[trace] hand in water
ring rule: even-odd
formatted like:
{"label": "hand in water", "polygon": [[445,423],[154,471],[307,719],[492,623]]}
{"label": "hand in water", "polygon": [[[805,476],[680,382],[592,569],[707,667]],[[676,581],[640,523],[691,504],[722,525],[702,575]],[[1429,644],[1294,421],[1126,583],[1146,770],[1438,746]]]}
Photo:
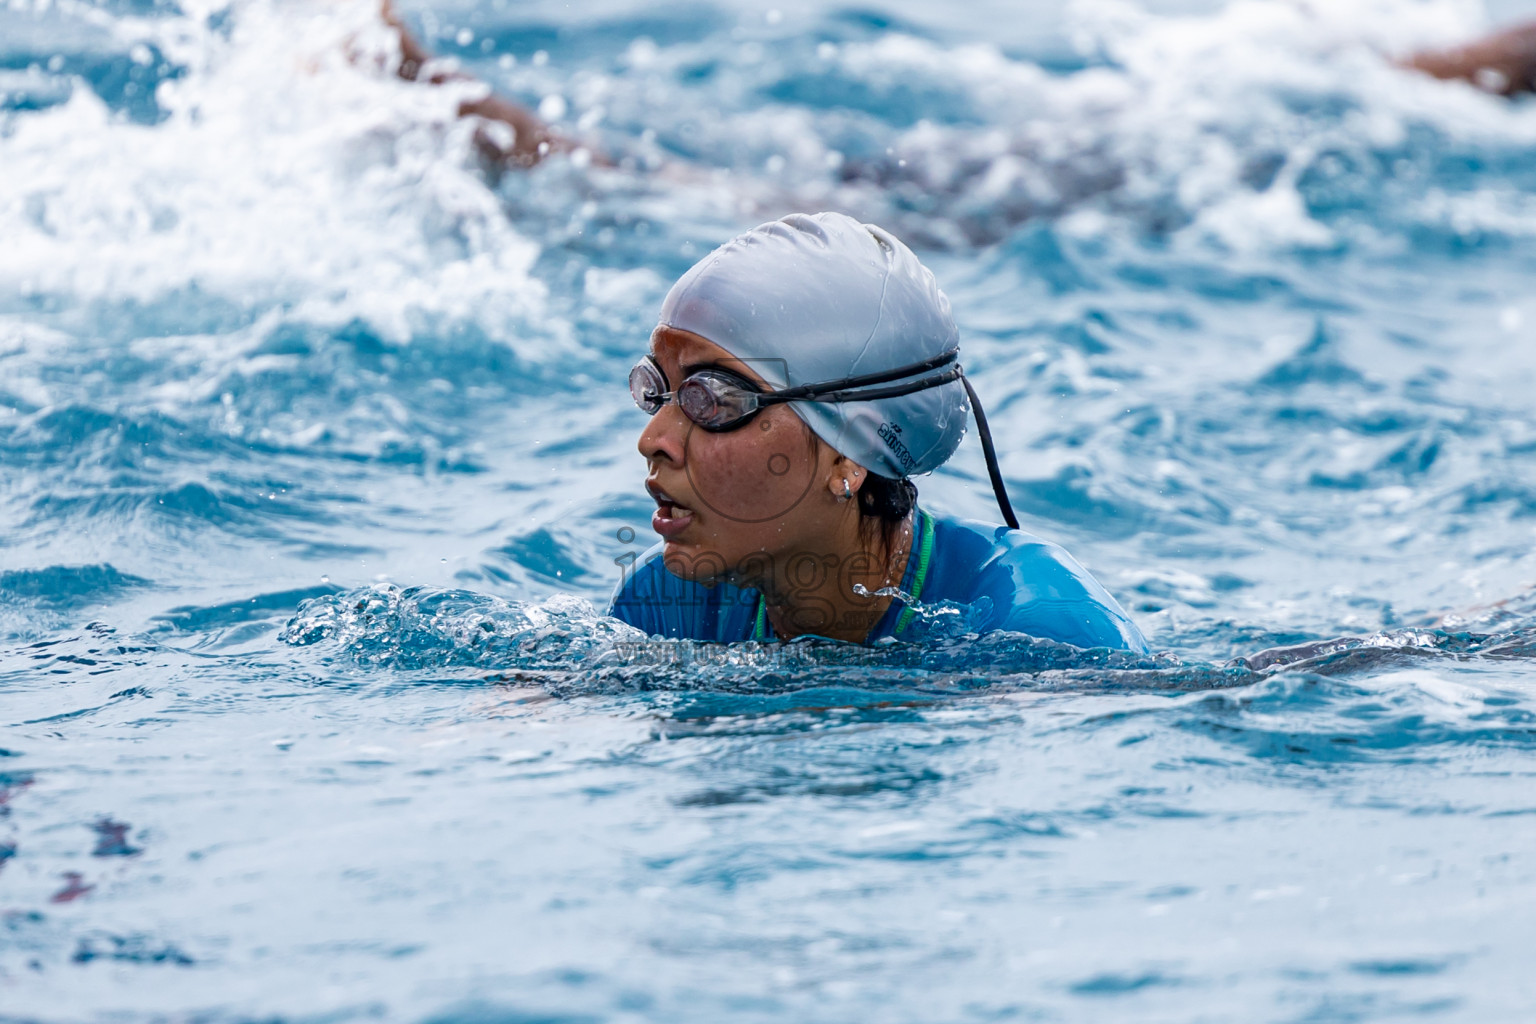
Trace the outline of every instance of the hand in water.
{"label": "hand in water", "polygon": [[[483,98],[462,102],[458,109],[458,116],[480,118],[483,122],[475,134],[475,141],[482,157],[495,164],[529,169],[550,153],[566,153],[582,149],[591,154],[594,162],[607,164],[606,158],[556,132],[531,111],[488,90]],[[436,86],[451,81],[472,81],[473,77],[456,71],[434,70],[430,53],[412,34],[386,0],[381,7],[381,18],[399,34],[401,58],[397,73],[402,79]]]}
{"label": "hand in water", "polygon": [[1446,50],[1421,52],[1403,62],[1405,66],[1444,80],[1464,80],[1488,92],[1508,96],[1536,90],[1536,21],[1498,32],[1461,47]]}

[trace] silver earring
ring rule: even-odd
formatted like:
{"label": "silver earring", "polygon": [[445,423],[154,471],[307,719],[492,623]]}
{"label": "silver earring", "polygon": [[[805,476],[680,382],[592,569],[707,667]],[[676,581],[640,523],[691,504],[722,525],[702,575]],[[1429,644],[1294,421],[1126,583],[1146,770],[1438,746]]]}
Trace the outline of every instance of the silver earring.
{"label": "silver earring", "polygon": [[841,501],[846,501],[851,499],[853,495],[847,478],[843,478],[843,493],[840,498]]}

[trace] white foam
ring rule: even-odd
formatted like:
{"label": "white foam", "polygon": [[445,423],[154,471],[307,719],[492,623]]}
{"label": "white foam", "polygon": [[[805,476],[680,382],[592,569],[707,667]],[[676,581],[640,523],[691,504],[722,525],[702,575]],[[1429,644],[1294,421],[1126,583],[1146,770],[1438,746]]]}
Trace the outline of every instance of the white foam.
{"label": "white foam", "polygon": [[470,83],[425,88],[395,78],[399,40],[378,21],[376,0],[298,6],[263,0],[244,0],[231,7],[227,35],[208,27],[212,5],[197,0],[179,18],[110,22],[124,51],[149,42],[187,70],[181,78],[160,83],[156,98],[169,116],[156,125],[135,124],[114,115],[85,87],[50,110],[14,115],[0,141],[0,237],[0,290],[79,302],[154,302],[191,291],[258,311],[277,309],[322,323],[362,318],[389,337],[406,338],[424,320],[447,318],[475,323],[494,336],[537,309],[543,290],[528,274],[539,247],[516,232],[472,164],[472,126],[454,116],[460,100],[480,87]]}

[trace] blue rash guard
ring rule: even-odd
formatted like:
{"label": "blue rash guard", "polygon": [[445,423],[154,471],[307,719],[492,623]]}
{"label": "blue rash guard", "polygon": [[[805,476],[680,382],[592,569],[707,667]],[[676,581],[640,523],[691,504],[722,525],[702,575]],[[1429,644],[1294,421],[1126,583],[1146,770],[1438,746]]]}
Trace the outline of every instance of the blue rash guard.
{"label": "blue rash guard", "polygon": [[[1146,653],[1145,637],[1109,593],[1063,549],[1028,533],[975,521],[935,516],[919,509],[914,540],[899,590],[925,606],[947,601],[976,609],[972,627],[977,632],[1006,630],[1086,648],[1104,647]],[[678,578],[665,569],[660,543],[641,556],[616,589],[608,613],[652,636],[725,643],[774,638],[759,591],[722,584],[707,586]],[[874,627],[866,643],[891,636],[902,639],[915,617],[914,610],[897,598]]]}

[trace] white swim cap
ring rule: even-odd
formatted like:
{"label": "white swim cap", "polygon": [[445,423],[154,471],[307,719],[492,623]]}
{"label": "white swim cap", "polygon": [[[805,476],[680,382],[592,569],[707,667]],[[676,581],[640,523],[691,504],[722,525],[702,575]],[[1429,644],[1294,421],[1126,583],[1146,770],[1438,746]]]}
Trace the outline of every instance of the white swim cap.
{"label": "white swim cap", "polygon": [[[959,350],[958,331],[947,300],[931,273],[903,243],[882,229],[838,213],[795,214],[757,227],[721,246],[690,269],[670,290],[662,305],[659,324],[701,335],[745,362],[775,390],[897,369]],[[819,437],[856,464],[885,477],[901,478],[934,470],[955,452],[965,432],[969,407],[964,384],[956,381],[897,397],[843,403],[793,402],[789,405]]]}

